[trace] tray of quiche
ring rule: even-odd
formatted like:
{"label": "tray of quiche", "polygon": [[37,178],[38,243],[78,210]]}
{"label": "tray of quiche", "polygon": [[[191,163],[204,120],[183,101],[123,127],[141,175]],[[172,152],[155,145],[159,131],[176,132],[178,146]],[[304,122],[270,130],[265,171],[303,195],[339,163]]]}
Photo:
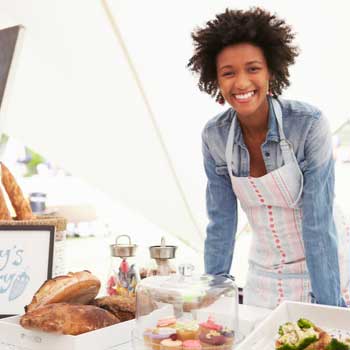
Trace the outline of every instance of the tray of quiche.
{"label": "tray of quiche", "polygon": [[305,303],[285,301],[281,304],[240,344],[236,348],[236,350],[340,350],[350,350],[350,309],[337,307]]}

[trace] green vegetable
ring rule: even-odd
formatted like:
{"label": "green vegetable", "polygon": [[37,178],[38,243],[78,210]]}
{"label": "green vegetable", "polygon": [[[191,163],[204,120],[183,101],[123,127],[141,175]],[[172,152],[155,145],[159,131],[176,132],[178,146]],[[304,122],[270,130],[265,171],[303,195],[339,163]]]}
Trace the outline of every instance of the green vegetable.
{"label": "green vegetable", "polygon": [[303,350],[304,349],[309,345],[313,343],[318,340],[316,336],[312,336],[310,337],[304,338],[298,345],[297,349],[299,350]]}
{"label": "green vegetable", "polygon": [[280,336],[281,334],[281,336],[284,335],[283,327],[281,326],[280,325],[278,332]]}
{"label": "green vegetable", "polygon": [[297,323],[298,325],[301,329],[310,328],[314,328],[314,324],[308,320],[306,319],[301,319],[303,318],[299,319]]}
{"label": "green vegetable", "polygon": [[350,350],[350,345],[344,344],[346,343],[341,342],[338,340],[333,338],[330,344],[326,346],[326,350]]}
{"label": "green vegetable", "polygon": [[297,350],[297,347],[293,345],[288,344],[285,344],[281,345],[282,346],[275,348],[278,350]]}

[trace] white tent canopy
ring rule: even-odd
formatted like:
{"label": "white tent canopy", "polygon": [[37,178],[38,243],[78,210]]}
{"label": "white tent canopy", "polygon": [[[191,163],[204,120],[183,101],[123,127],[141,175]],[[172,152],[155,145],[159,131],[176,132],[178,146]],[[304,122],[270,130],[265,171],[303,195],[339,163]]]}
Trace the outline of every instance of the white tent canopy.
{"label": "white tent canopy", "polygon": [[166,231],[178,237],[198,250],[202,250],[206,222],[204,192],[205,184],[201,152],[201,131],[206,121],[222,110],[210,97],[200,93],[196,87],[196,80],[185,68],[192,51],[190,32],[227,7],[247,8],[252,5],[259,5],[277,13],[293,25],[298,33],[297,40],[303,51],[291,73],[292,87],[286,92],[286,97],[301,99],[317,105],[326,112],[334,129],[343,119],[348,118],[347,91],[350,75],[347,65],[350,60],[348,41],[348,2],[311,1],[302,3],[274,1],[167,1],[155,0],[142,2],[113,0],[0,0],[0,28],[21,24],[25,27],[23,43],[11,88],[7,95],[6,115],[2,110],[0,117],[4,132],[19,139],[48,158],[140,213]]}

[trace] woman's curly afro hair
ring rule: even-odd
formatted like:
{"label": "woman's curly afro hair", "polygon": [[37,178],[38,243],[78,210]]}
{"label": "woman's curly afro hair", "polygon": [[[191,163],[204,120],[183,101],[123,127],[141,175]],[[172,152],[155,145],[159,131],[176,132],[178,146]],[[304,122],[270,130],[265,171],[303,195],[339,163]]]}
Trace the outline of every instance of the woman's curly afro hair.
{"label": "woman's curly afro hair", "polygon": [[198,85],[200,90],[209,94],[218,101],[220,100],[220,94],[217,82],[216,59],[217,55],[226,47],[232,45],[245,42],[250,43],[262,49],[266,60],[268,68],[272,76],[270,83],[270,92],[273,96],[277,96],[281,94],[283,89],[290,85],[288,67],[295,62],[295,58],[298,54],[298,47],[291,45],[295,35],[292,31],[291,27],[286,24],[284,20],[278,18],[274,15],[260,8],[255,7],[246,11],[240,10],[231,10],[227,9],[223,13],[216,15],[215,19],[207,22],[205,27],[194,30],[191,35],[194,43],[195,50],[194,54],[189,61],[187,67],[200,75]]}

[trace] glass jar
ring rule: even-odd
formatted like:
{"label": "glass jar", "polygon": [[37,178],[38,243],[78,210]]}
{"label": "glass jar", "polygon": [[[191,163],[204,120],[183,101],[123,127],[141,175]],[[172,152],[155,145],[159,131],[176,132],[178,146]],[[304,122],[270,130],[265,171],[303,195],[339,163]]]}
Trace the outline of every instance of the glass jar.
{"label": "glass jar", "polygon": [[[115,244],[110,245],[111,255],[111,265],[107,283],[107,295],[124,295],[135,296],[135,291],[137,284],[140,280],[140,278],[135,257],[137,248],[137,245],[131,243],[131,238],[127,235],[120,235],[116,237]],[[123,243],[119,243],[120,238],[124,237],[128,239],[128,244]]]}
{"label": "glass jar", "polygon": [[175,259],[176,249],[177,251],[177,246],[169,245],[165,245],[165,239],[163,236],[161,239],[161,245],[151,246],[149,247],[150,255],[151,259],[154,259],[150,265],[147,272],[147,277],[159,275],[161,276],[168,275],[176,273],[176,269],[175,265],[172,260]]}
{"label": "glass jar", "polygon": [[194,265],[181,265],[179,270],[180,274],[164,276],[154,276],[143,279],[138,285],[136,292],[136,316],[135,327],[132,334],[133,350],[160,349],[167,348],[182,349],[231,350],[240,339],[238,316],[238,289],[232,278],[224,276],[202,275],[193,275]]}

